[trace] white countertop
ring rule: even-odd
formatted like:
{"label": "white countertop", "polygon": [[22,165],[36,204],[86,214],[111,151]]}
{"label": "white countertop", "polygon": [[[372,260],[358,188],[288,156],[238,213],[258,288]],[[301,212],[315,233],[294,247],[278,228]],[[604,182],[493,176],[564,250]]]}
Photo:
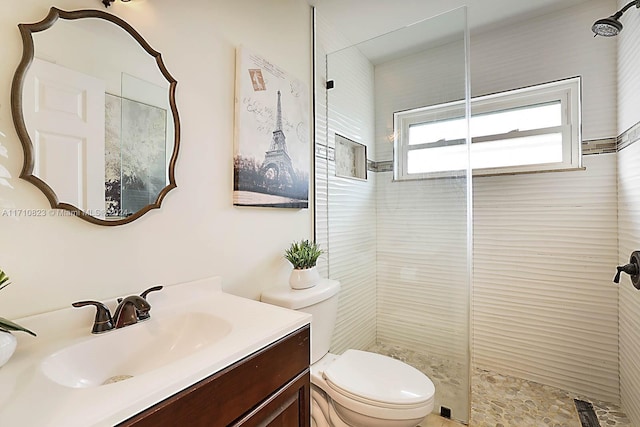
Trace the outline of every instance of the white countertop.
{"label": "white countertop", "polygon": [[[161,291],[149,294],[148,299],[152,307],[151,316],[144,324],[162,320],[184,310],[211,314],[228,321],[232,328],[226,336],[180,359],[121,382],[89,388],[74,388],[61,385],[48,378],[42,370],[41,363],[46,357],[70,345],[105,337],[109,334],[116,334],[141,325],[135,325],[98,335],[90,334],[95,307],[71,308],[15,320],[38,334],[36,338],[17,332],[18,348],[7,364],[0,368],[0,427],[36,427],[55,426],[64,427],[113,426],[243,358],[263,347],[309,323],[311,319],[310,315],[273,306],[222,292],[220,278],[215,277],[177,285],[167,286]],[[113,353],[127,351],[127,348],[112,348]],[[107,305],[113,310],[116,301],[107,301]]]}

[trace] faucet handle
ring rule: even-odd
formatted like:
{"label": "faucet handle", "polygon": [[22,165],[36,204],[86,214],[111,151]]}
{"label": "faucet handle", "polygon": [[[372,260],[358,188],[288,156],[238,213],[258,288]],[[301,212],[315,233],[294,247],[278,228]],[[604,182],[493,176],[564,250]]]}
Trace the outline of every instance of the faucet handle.
{"label": "faucet handle", "polygon": [[141,293],[140,296],[145,299],[150,292],[159,291],[163,289],[163,287],[162,285],[158,285],[150,288]]}
{"label": "faucet handle", "polygon": [[92,333],[97,334],[105,332],[110,330],[114,328],[113,320],[110,312],[108,308],[103,303],[95,301],[78,301],[80,302],[75,302],[71,305],[77,308],[92,305],[96,307],[96,313],[92,329]]}
{"label": "faucet handle", "polygon": [[[150,315],[149,310],[138,310],[137,313],[137,317],[139,321],[143,321],[149,319]],[[158,285],[148,289],[141,293],[141,297],[146,300],[147,295],[151,292],[163,290],[163,285]]]}

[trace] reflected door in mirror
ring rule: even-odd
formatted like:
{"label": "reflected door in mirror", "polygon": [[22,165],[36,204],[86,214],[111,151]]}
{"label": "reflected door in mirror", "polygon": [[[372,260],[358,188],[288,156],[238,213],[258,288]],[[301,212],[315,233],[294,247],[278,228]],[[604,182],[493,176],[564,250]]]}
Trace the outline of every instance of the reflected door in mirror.
{"label": "reflected door in mirror", "polygon": [[105,86],[103,80],[35,58],[26,75],[23,96],[23,108],[28,131],[34,146],[35,160],[34,175],[48,184],[57,195],[61,202],[73,205],[95,217],[104,218],[105,212],[105,194],[102,182],[105,165],[104,143],[105,125]]}

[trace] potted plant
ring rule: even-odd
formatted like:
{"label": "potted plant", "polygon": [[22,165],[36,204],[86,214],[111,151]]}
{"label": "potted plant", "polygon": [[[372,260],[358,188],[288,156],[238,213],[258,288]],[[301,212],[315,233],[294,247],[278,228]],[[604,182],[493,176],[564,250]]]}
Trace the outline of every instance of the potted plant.
{"label": "potted plant", "polygon": [[315,243],[308,240],[302,240],[299,242],[293,242],[290,247],[285,252],[285,258],[292,264],[294,269],[291,274],[289,281],[290,287],[294,289],[304,289],[312,287],[316,285],[320,278],[316,267],[317,259],[325,252]]}
{"label": "potted plant", "polygon": [[[16,338],[11,333],[11,331],[22,331],[30,334],[36,337],[36,334],[29,330],[7,319],[0,317],[0,366],[4,365],[14,353],[17,343]],[[4,288],[10,284],[8,276],[0,269],[0,290]]]}

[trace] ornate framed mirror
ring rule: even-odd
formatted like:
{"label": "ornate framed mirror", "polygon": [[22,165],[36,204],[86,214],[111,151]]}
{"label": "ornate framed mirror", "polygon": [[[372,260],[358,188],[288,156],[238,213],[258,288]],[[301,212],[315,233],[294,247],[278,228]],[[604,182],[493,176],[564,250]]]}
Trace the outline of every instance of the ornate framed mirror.
{"label": "ornate framed mirror", "polygon": [[110,226],[130,223],[152,209],[159,208],[163,199],[170,190],[176,187],[174,172],[179,149],[180,125],[175,99],[176,80],[170,75],[161,58],[161,54],[153,49],[134,28],[118,17],[98,10],[65,11],[52,7],[44,20],[31,24],[19,24],[23,45],[23,56],[14,75],[11,92],[11,105],[14,123],[24,151],[24,162],[20,177],[32,183],[44,193],[53,208],[65,210],[91,223]]}

